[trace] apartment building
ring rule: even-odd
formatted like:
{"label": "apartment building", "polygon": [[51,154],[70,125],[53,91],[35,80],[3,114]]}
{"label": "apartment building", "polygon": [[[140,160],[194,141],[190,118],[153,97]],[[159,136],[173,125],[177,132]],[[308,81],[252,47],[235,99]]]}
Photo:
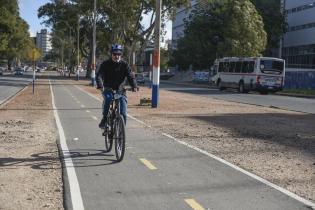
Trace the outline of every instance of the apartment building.
{"label": "apartment building", "polygon": [[52,49],[51,40],[51,36],[48,32],[47,29],[43,29],[39,32],[37,32],[36,37],[36,47],[40,49],[43,57],[49,53]]}
{"label": "apartment building", "polygon": [[172,46],[173,50],[177,45],[177,41],[180,37],[184,36],[184,31],[185,25],[184,20],[188,18],[190,14],[194,7],[198,4],[197,0],[192,0],[191,3],[192,4],[188,7],[181,7],[176,10],[176,14],[174,19],[172,22]]}
{"label": "apartment building", "polygon": [[284,7],[284,12],[286,17],[287,27],[287,31],[284,35],[283,41],[282,56],[286,61],[286,69],[285,88],[294,88],[315,89],[315,0],[281,0]]}

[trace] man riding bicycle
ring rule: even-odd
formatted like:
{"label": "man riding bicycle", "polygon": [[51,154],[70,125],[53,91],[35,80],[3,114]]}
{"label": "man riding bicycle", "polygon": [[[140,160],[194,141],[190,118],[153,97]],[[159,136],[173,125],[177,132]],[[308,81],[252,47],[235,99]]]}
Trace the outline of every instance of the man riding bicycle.
{"label": "man riding bicycle", "polygon": [[113,90],[121,91],[123,95],[120,99],[120,112],[123,116],[125,123],[127,119],[127,99],[124,88],[126,79],[127,77],[129,84],[132,88],[132,91],[135,92],[137,91],[137,86],[135,78],[133,73],[128,63],[121,59],[122,53],[122,46],[118,44],[113,44],[111,47],[111,58],[110,58],[102,63],[96,75],[97,88],[103,90],[102,94],[104,99],[103,106],[103,117],[99,125],[99,127],[103,129],[107,126],[106,123],[106,119],[109,109],[110,103],[113,98]]}

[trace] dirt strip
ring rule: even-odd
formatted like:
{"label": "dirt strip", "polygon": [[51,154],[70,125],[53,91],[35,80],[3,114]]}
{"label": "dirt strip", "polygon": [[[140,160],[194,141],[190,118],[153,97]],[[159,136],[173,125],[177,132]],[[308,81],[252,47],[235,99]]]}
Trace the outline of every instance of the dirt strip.
{"label": "dirt strip", "polygon": [[58,134],[56,130],[55,122],[51,102],[51,95],[48,81],[39,81],[36,87],[34,96],[31,85],[22,91],[9,102],[0,107],[0,199],[0,209],[7,210],[15,210],[19,209],[28,210],[36,210],[49,209],[54,210],[63,208],[62,174],[57,145]]}

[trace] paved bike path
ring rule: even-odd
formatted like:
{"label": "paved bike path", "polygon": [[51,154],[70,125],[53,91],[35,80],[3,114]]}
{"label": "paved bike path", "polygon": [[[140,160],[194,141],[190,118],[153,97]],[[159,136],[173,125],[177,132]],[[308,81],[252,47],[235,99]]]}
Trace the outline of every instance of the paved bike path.
{"label": "paved bike path", "polygon": [[[104,141],[98,126],[101,114],[101,102],[72,85],[53,85],[60,82],[51,82],[57,109],[74,166],[81,193],[84,209],[90,210],[105,209],[152,210],[177,209],[183,210],[196,209],[226,210],[231,209],[254,210],[252,209],[285,210],[309,209],[306,205],[242,173],[207,156],[175,141],[129,118],[127,128],[127,148],[124,160],[120,163],[115,163],[115,157],[113,152],[103,153]],[[65,176],[66,198],[66,209],[72,209],[72,203],[68,181]]]}

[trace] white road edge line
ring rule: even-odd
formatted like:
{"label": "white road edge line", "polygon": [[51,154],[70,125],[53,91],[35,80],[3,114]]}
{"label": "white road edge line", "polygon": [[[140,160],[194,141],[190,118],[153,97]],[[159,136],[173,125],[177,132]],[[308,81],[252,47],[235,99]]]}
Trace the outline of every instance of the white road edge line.
{"label": "white road edge line", "polygon": [[[220,162],[233,168],[234,169],[251,177],[283,193],[294,199],[299,201],[315,210],[315,203],[312,202],[297,195],[296,194],[289,191],[258,176],[243,169],[229,162],[214,155],[210,153],[200,149],[187,143],[177,139],[174,137],[168,134],[164,133],[161,134],[177,142],[197,151],[210,157]],[[148,125],[144,122],[128,114],[128,117],[147,127],[152,128],[150,125]],[[86,93],[99,101],[101,101],[101,100],[92,94],[76,86],[78,89]]]}
{"label": "white road edge line", "polygon": [[71,157],[66,141],[66,140],[63,128],[61,124],[60,120],[55,104],[54,95],[51,84],[51,81],[49,80],[50,87],[52,99],[52,104],[55,118],[59,134],[60,140],[60,145],[62,150],[62,154],[65,161],[64,161],[66,169],[69,182],[70,192],[71,197],[72,207],[75,210],[84,210],[84,207],[80,190],[80,188],[73,163]]}

